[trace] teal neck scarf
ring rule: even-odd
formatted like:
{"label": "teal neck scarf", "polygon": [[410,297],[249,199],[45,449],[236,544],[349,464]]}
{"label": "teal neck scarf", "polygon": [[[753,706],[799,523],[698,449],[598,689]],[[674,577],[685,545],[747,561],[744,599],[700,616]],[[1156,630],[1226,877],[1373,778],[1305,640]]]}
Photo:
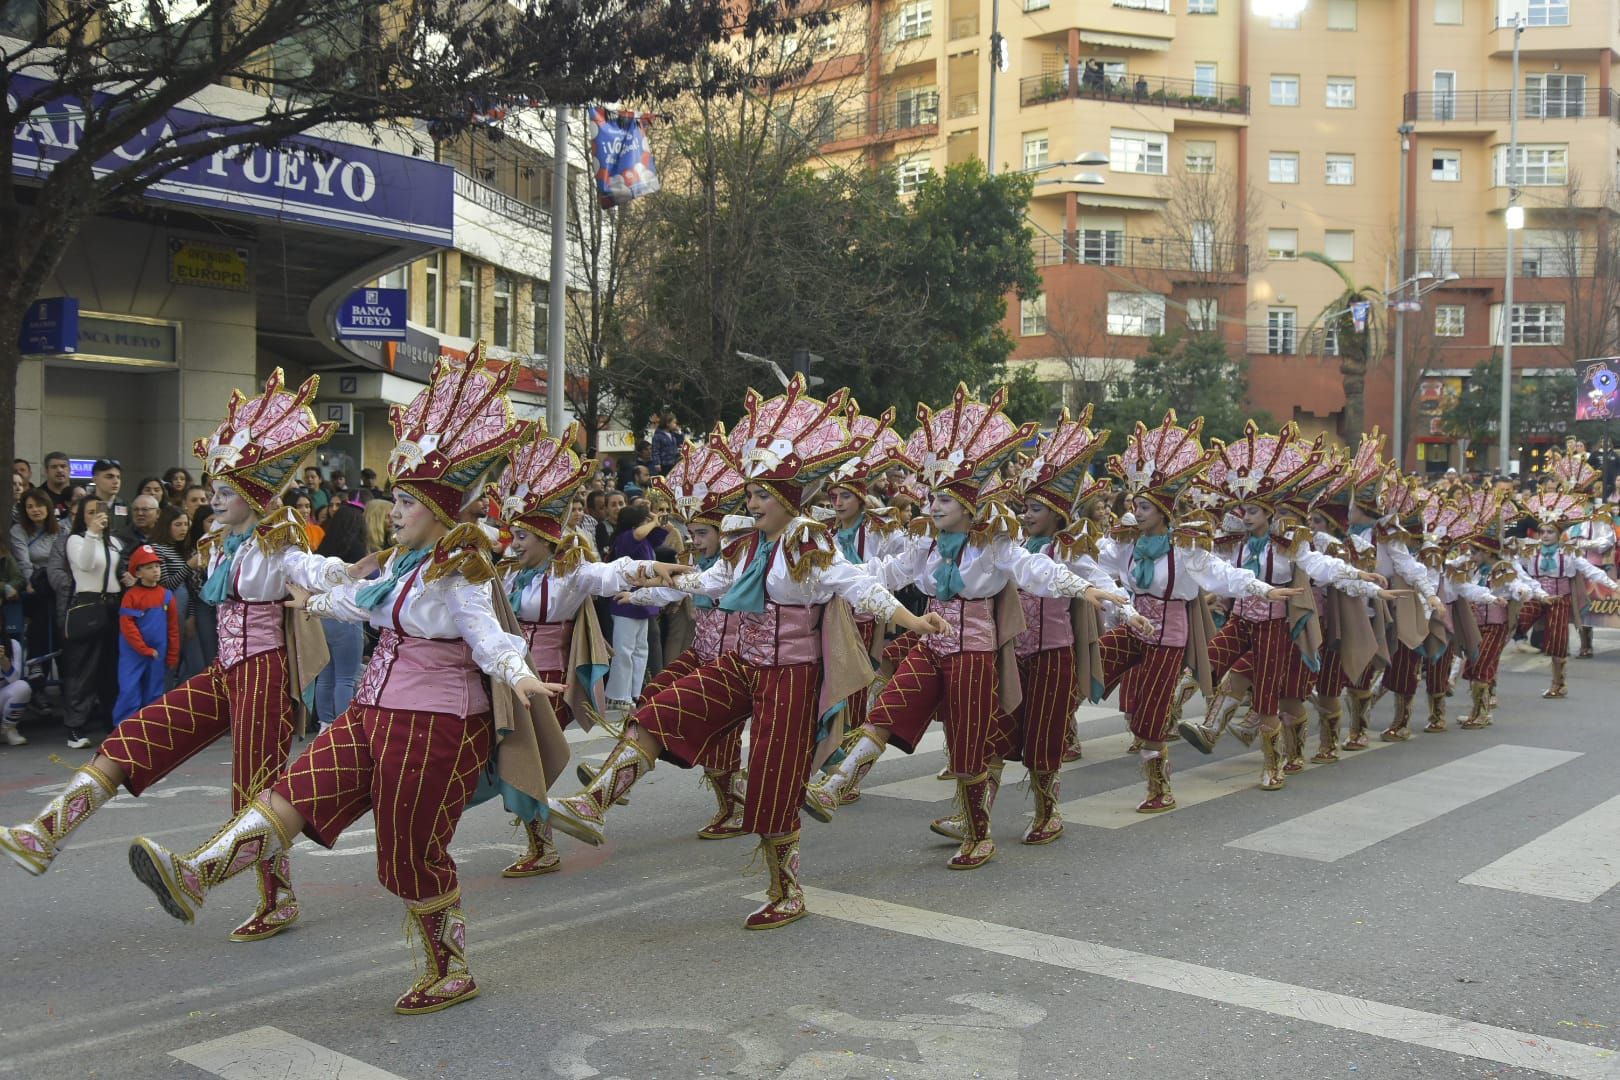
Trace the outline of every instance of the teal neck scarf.
{"label": "teal neck scarf", "polygon": [[855,564],[860,564],[864,561],[859,552],[858,543],[860,533],[864,523],[864,513],[856,518],[855,523],[847,528],[840,527],[836,531],[836,538],[839,549],[848,561]]}
{"label": "teal neck scarf", "polygon": [[1033,536],[1026,539],[1024,543],[1025,549],[1031,553],[1038,554],[1044,551],[1051,546],[1054,540],[1054,536]]}
{"label": "teal neck scarf", "polygon": [[1259,558],[1265,553],[1269,538],[1265,536],[1257,537],[1251,536],[1247,538],[1243,568],[1252,573],[1257,577],[1263,577],[1263,572]]}
{"label": "teal neck scarf", "polygon": [[1550,576],[1557,573],[1558,565],[1559,544],[1555,542],[1551,544],[1541,544],[1540,551],[1539,571],[1541,575]]}
{"label": "teal neck scarf", "polygon": [[1351,524],[1349,527],[1349,533],[1353,536],[1365,536],[1370,533],[1373,528],[1373,523],[1365,523],[1363,524]]}
{"label": "teal neck scarf", "polygon": [[1168,532],[1157,536],[1143,535],[1136,540],[1134,547],[1134,563],[1132,567],[1133,582],[1138,590],[1143,592],[1150,591],[1154,582],[1156,560],[1168,556],[1172,545],[1172,538]]}
{"label": "teal neck scarf", "polygon": [[767,572],[778,541],[765,542],[762,534],[751,563],[734,580],[731,586],[719,602],[719,607],[725,611],[749,613],[760,613],[765,610]]}
{"label": "teal neck scarf", "polygon": [[[535,579],[548,571],[550,562],[549,556],[540,566],[520,569],[515,576],[509,591],[509,599],[515,614],[519,611],[523,595]],[[544,611],[540,616],[544,618]]]}
{"label": "teal neck scarf", "polygon": [[408,551],[394,559],[387,576],[358,588],[355,597],[355,604],[366,609],[373,609],[385,601],[402,579],[427,559],[431,551],[430,547]]}
{"label": "teal neck scarf", "polygon": [[[702,594],[694,594],[692,598],[695,609],[704,610],[713,608],[716,602],[712,597]],[[697,561],[696,566],[699,571],[707,570],[717,562],[720,556],[717,554],[700,556]]]}
{"label": "teal neck scarf", "polygon": [[239,533],[232,533],[226,536],[223,542],[224,557],[205,582],[200,593],[201,598],[210,605],[217,606],[228,599],[236,554],[252,534],[250,530]]}
{"label": "teal neck scarf", "polygon": [[940,532],[937,541],[938,552],[942,560],[933,573],[937,599],[948,600],[955,598],[965,586],[960,570],[960,562],[968,537],[967,532]]}

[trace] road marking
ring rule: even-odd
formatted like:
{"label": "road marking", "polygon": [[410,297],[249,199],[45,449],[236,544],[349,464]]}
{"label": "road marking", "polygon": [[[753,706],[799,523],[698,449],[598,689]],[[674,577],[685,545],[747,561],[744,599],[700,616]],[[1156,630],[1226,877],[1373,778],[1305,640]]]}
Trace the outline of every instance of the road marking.
{"label": "road marking", "polygon": [[[862,788],[862,794],[931,803],[949,800],[955,797],[955,785],[938,781],[936,774]],[[1083,741],[1085,757],[1078,761],[1062,766],[1062,773],[1074,770],[1117,760],[1129,746],[1133,736],[1126,732]],[[1025,766],[1017,762],[1008,762],[1005,767],[1001,780],[1002,787],[1010,787],[1025,780],[1028,774]]]}
{"label": "road marking", "polygon": [[270,1077],[284,1080],[403,1080],[399,1076],[304,1039],[272,1026],[262,1026],[235,1034],[171,1051],[169,1055],[225,1080],[265,1080]]}
{"label": "road marking", "polygon": [[[1074,800],[1060,805],[1061,815],[1066,822],[1111,829],[1123,828],[1175,815],[1183,809],[1257,787],[1262,759],[1261,752],[1253,751],[1179,771],[1172,764],[1171,785],[1179,809],[1169,814],[1137,814],[1134,807],[1144,798],[1145,788],[1140,782]],[[1366,750],[1342,754],[1338,766],[1318,766],[1307,761],[1305,768],[1343,767],[1343,763],[1365,757],[1368,753],[1395,745],[1379,741],[1375,737]],[[1181,746],[1178,754],[1173,747],[1172,762],[1197,752]]]}
{"label": "road marking", "polygon": [[1334,862],[1582,756],[1579,752],[1499,744],[1322,808],[1229,842],[1226,846],[1323,862]]}
{"label": "road marking", "polygon": [[1619,795],[1558,826],[1481,869],[1460,879],[1461,883],[1590,904],[1620,882],[1620,801]]}
{"label": "road marking", "polygon": [[1490,1025],[1113,947],[815,888],[806,888],[808,906],[815,915],[928,940],[947,943],[1293,1019],[1576,1080],[1617,1080],[1620,1076],[1620,1055],[1603,1048]]}

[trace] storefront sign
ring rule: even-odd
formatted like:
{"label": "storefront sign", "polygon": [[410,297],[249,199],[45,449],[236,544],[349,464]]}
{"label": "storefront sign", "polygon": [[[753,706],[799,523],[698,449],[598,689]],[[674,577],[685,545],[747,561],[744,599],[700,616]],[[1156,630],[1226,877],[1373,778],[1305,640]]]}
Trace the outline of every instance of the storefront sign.
{"label": "storefront sign", "polygon": [[70,354],[78,351],[80,335],[79,301],[72,297],[42,298],[31,304],[19,336],[19,350],[24,355],[55,355]]}
{"label": "storefront sign", "polygon": [[179,359],[179,324],[127,316],[85,314],[80,317],[79,349],[75,359],[145,366],[167,366],[177,364]]}
{"label": "storefront sign", "polygon": [[407,289],[364,288],[354,292],[339,306],[336,319],[336,330],[338,338],[395,341],[402,342],[407,340]]}
{"label": "storefront sign", "polygon": [[[146,198],[336,230],[449,245],[453,240],[453,169],[426,159],[308,136],[297,136],[277,148],[246,148],[217,153],[165,176],[146,189]],[[48,101],[14,128],[13,170],[16,175],[42,177],[77,151],[84,123],[83,103],[66,95]],[[141,161],[156,150],[201,135],[227,133],[244,127],[230,119],[176,108],[95,163],[99,176]],[[7,104],[14,110],[20,97],[46,89],[46,81],[8,73]],[[108,96],[96,94],[98,108]]]}
{"label": "storefront sign", "polygon": [[169,280],[171,284],[243,292],[249,291],[251,287],[249,250],[245,247],[213,244],[171,236],[168,240]]}
{"label": "storefront sign", "polygon": [[438,337],[408,325],[403,341],[376,341],[361,339],[344,339],[342,343],[344,348],[370,366],[422,383],[430,381],[434,366],[441,354],[441,345]]}
{"label": "storefront sign", "polygon": [[1579,389],[1575,404],[1575,420],[1580,421],[1613,420],[1620,416],[1620,356],[1575,361]]}

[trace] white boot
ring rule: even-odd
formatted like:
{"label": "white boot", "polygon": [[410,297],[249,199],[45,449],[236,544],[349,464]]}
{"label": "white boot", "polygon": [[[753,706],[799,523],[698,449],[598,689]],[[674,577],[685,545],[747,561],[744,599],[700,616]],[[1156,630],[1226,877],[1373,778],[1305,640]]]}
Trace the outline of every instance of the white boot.
{"label": "white boot", "polygon": [[77,769],[62,790],[51,800],[34,820],[9,828],[0,828],[0,851],[33,875],[42,875],[54,860],[69,835],[115,794],[116,785],[92,765],[88,764]]}

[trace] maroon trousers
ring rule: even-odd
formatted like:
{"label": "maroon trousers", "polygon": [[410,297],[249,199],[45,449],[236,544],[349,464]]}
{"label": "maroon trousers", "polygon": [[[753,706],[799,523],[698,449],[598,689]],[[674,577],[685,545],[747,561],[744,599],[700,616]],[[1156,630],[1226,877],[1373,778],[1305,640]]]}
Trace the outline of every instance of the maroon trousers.
{"label": "maroon trousers", "polygon": [[800,829],[799,811],[814,752],[822,668],[820,661],[772,667],[752,666],[732,651],[676,680],[636,711],[632,720],[662,743],[664,757],[686,768],[714,759],[729,738],[740,737],[741,726],[753,718],[742,829],[764,836],[786,835]]}
{"label": "maroon trousers", "polygon": [[1164,743],[1171,734],[1170,704],[1185,663],[1185,647],[1151,644],[1143,641],[1125,627],[1118,626],[1103,635],[1099,643],[1104,669],[1105,695],[1120,686],[1120,705],[1132,734],[1144,742]]}
{"label": "maroon trousers", "polygon": [[1465,663],[1462,676],[1472,682],[1495,683],[1500,656],[1508,639],[1508,625],[1504,622],[1496,624],[1484,624],[1480,626],[1481,641],[1477,656]]}
{"label": "maroon trousers", "polygon": [[100,748],[100,752],[124,768],[128,791],[137,796],[228,732],[232,735],[232,812],[237,812],[274,780],[286,762],[294,732],[294,701],[290,692],[286,650],[274,649],[251,656],[223,672],[216,663],[122,721]]}
{"label": "maroon trousers", "polygon": [[1061,767],[1068,722],[1079,702],[1074,651],[1072,646],[1038,652],[1018,659],[1022,694],[1021,704],[1013,713],[1013,741],[1017,755],[1031,772],[1053,772]]}
{"label": "maroon trousers", "polygon": [[[744,725],[737,725],[726,732],[723,738],[710,746],[695,764],[709,771],[731,772],[742,768],[741,748]],[[695,672],[703,665],[695,650],[688,648],[647,682],[637,703],[638,708],[679,680]]]}
{"label": "maroon trousers", "polygon": [[1544,620],[1544,634],[1542,650],[1545,655],[1554,658],[1568,658],[1569,628],[1572,615],[1572,602],[1570,596],[1553,597],[1552,602],[1532,601],[1524,603],[1520,610],[1517,630],[1521,633],[1528,632],[1536,622]]}
{"label": "maroon trousers", "polygon": [[998,681],[995,652],[975,651],[936,656],[925,644],[917,644],[904,655],[893,677],[879,693],[869,715],[869,725],[890,730],[889,742],[912,754],[937,710],[945,728],[950,771],[962,778],[973,778],[984,772],[993,746],[1010,745],[1012,721],[997,705]]}
{"label": "maroon trousers", "polygon": [[1287,618],[1270,619],[1260,623],[1234,617],[1229,619],[1210,642],[1209,653],[1213,679],[1217,685],[1229,672],[1241,676],[1251,683],[1253,708],[1257,715],[1264,717],[1278,715],[1283,680],[1289,669],[1290,656],[1298,663],[1298,651],[1292,642]]}

